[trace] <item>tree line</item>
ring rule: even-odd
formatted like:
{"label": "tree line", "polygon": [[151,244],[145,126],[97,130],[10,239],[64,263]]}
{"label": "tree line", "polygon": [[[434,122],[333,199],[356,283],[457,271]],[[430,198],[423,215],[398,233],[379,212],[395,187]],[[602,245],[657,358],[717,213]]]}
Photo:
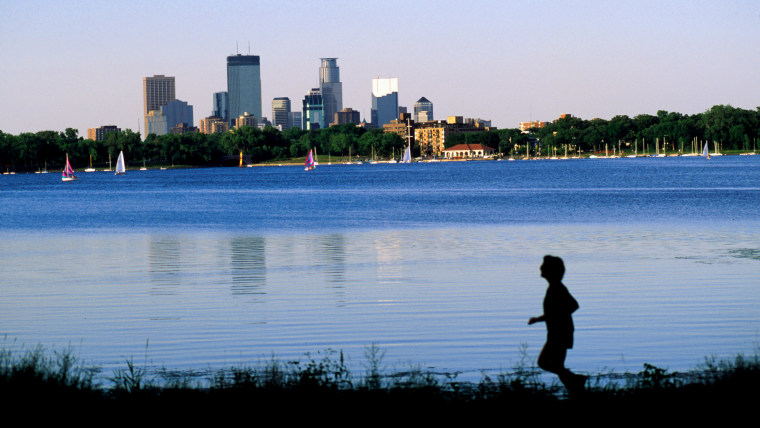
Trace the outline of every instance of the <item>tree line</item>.
{"label": "tree line", "polygon": [[532,156],[539,150],[542,155],[548,155],[555,151],[559,152],[565,148],[572,152],[591,153],[604,151],[607,145],[611,153],[613,146],[632,152],[636,147],[641,154],[646,146],[650,153],[654,151],[655,143],[659,144],[660,150],[685,153],[692,152],[693,141],[703,144],[717,142],[722,150],[749,151],[755,150],[757,140],[760,135],[760,106],[755,110],[747,110],[725,105],[717,105],[703,113],[690,115],[660,110],[656,115],[642,114],[632,117],[618,115],[609,120],[597,119],[586,120],[576,117],[561,118],[540,128],[533,128],[526,134],[517,129],[505,129],[475,134],[459,134],[446,137],[446,147],[464,143],[480,143],[496,149],[504,155],[525,153],[526,145]]}
{"label": "tree line", "polygon": [[[232,162],[241,151],[255,162],[304,157],[311,148],[317,148],[318,153],[339,158],[376,156],[380,158],[400,157],[405,144],[400,136],[377,129],[367,129],[348,124],[317,130],[305,131],[295,128],[280,131],[272,127],[258,128],[244,127],[227,132],[207,135],[197,132],[183,134],[149,135],[143,142],[139,133],[129,130],[108,133],[103,141],[95,141],[79,136],[77,130],[68,127],[64,132],[48,131],[12,135],[0,131],[0,163],[9,170],[36,170],[44,167],[59,168],[67,154],[74,168],[90,164],[105,165],[123,150],[131,163],[143,161],[153,164],[196,165],[220,165]],[[605,146],[617,146],[633,151],[632,144],[643,151],[646,144],[650,148],[656,143],[670,151],[690,152],[694,141],[718,142],[722,150],[753,151],[760,132],[760,106],[755,110],[747,110],[725,105],[717,105],[703,113],[690,115],[660,110],[656,115],[642,114],[632,117],[620,115],[608,120],[565,117],[525,133],[516,128],[447,135],[445,142],[447,148],[461,143],[481,144],[494,148],[504,155],[529,153],[547,155],[565,148],[572,152],[590,153],[605,150]],[[419,154],[419,147],[413,147],[413,153]]]}

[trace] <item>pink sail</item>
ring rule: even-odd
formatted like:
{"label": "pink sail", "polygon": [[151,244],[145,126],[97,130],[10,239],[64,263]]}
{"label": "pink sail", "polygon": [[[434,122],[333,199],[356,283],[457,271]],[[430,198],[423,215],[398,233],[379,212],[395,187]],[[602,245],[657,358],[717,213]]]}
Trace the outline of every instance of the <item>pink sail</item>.
{"label": "pink sail", "polygon": [[315,164],[313,156],[313,152],[310,150],[307,156],[305,163],[305,170],[310,170],[315,168]]}
{"label": "pink sail", "polygon": [[66,159],[66,164],[62,174],[62,180],[65,181],[70,181],[77,180],[77,176],[76,176],[74,171],[70,164],[67,154]]}

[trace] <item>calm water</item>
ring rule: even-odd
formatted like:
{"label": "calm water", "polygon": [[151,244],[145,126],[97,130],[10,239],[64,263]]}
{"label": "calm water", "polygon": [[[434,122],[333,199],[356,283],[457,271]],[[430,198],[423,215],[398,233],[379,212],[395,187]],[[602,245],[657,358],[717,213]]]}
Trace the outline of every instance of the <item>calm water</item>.
{"label": "calm water", "polygon": [[582,306],[576,314],[576,345],[568,357],[568,366],[582,370],[641,371],[643,361],[675,370],[691,368],[709,355],[725,356],[757,350],[760,332],[760,157],[726,157],[710,159],[682,158],[445,163],[400,165],[324,165],[307,174],[302,167],[238,168],[132,172],[120,178],[104,172],[80,174],[80,182],[61,183],[59,174],[0,176],[0,332],[8,345],[73,346],[83,358],[106,368],[123,367],[125,358],[169,368],[202,368],[255,363],[274,355],[284,360],[330,348],[343,350],[355,370],[362,371],[364,348],[374,342],[385,351],[384,365],[389,369],[424,368],[462,372],[461,377],[478,379],[481,371],[509,370],[519,361],[521,344],[534,360],[546,335],[543,325],[527,326],[527,318],[540,314],[545,283],[537,271],[544,253],[563,257],[567,267],[565,282]]}

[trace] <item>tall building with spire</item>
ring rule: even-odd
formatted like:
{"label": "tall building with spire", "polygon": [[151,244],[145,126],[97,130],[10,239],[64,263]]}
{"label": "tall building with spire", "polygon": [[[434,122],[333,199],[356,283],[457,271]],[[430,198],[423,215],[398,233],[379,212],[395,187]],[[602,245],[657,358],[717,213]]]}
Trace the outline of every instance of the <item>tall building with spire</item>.
{"label": "tall building with spire", "polygon": [[247,112],[255,116],[258,121],[262,121],[262,108],[260,66],[260,60],[259,56],[253,55],[244,55],[239,54],[227,57],[227,91],[228,119],[231,121],[243,115]]}
{"label": "tall building with spire", "polygon": [[149,123],[152,117],[149,113],[160,111],[162,107],[175,100],[175,76],[154,75],[153,77],[143,77],[144,123],[145,138],[150,133],[151,127]]}
{"label": "tall building with spire", "polygon": [[372,95],[371,118],[372,127],[382,127],[382,125],[389,123],[393,120],[398,118],[399,111],[398,100],[398,78],[375,78],[372,82]]}
{"label": "tall building with spire", "polygon": [[320,89],[323,101],[324,115],[328,123],[332,121],[335,113],[343,109],[342,100],[342,84],[340,81],[339,68],[337,65],[337,58],[321,58],[321,65],[319,70],[320,78]]}

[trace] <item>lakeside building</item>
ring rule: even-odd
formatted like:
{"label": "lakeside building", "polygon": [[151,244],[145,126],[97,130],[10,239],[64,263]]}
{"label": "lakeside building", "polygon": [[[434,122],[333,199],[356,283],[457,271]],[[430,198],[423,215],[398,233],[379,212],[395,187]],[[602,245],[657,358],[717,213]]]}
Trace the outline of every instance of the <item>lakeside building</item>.
{"label": "lakeside building", "polygon": [[107,125],[96,128],[88,128],[87,133],[87,138],[93,141],[104,141],[106,138],[106,134],[112,132],[119,132],[122,130],[114,125]]}
{"label": "lakeside building", "polygon": [[312,88],[304,98],[302,104],[302,130],[312,130],[325,128],[325,121],[323,103],[323,98],[319,89],[320,88]]}
{"label": "lakeside building", "polygon": [[243,114],[237,117],[234,121],[235,122],[234,129],[238,129],[244,126],[249,126],[254,128],[258,127],[258,121],[256,116],[248,112],[244,112]]}
{"label": "lakeside building", "polygon": [[483,132],[491,129],[490,125],[490,121],[485,121],[481,119],[473,119],[469,118],[465,119],[461,116],[449,116],[446,121],[441,120],[435,121],[430,121],[417,124],[414,131],[415,140],[419,146],[422,155],[440,156],[444,154],[446,137],[455,134]]}
{"label": "lakeside building", "polygon": [[259,56],[253,55],[244,55],[239,54],[227,57],[227,88],[228,116],[231,121],[237,120],[242,115],[247,112],[254,116],[260,120],[262,116],[261,87],[260,70],[260,60]]}
{"label": "lakeside building", "polygon": [[201,133],[207,134],[211,134],[219,132],[227,132],[229,129],[229,123],[228,121],[217,116],[211,116],[200,120],[199,125],[199,129]]}
{"label": "lakeside building", "polygon": [[342,98],[342,84],[340,81],[340,71],[337,65],[337,58],[321,58],[321,65],[319,71],[320,92],[322,96],[323,112],[325,121],[333,119],[335,113],[339,112],[343,109]]}
{"label": "lakeside building", "polygon": [[[153,77],[143,77],[144,125],[145,137],[150,133],[149,114],[153,111],[157,111],[164,106],[175,99],[175,76],[155,75]],[[156,125],[154,117],[154,125]]]}
{"label": "lakeside building", "polygon": [[527,122],[519,122],[519,127],[518,125],[519,130],[523,133],[527,133],[529,129],[536,128],[542,128],[546,126],[548,122],[533,121],[529,121]]}
{"label": "lakeside building", "polygon": [[161,111],[166,120],[167,131],[183,123],[192,125],[194,123],[193,116],[193,106],[188,104],[187,102],[175,99],[160,108]]}
{"label": "lakeside building", "polygon": [[405,144],[414,146],[415,142],[415,122],[409,113],[401,113],[398,119],[394,119],[389,123],[383,125],[384,133],[396,133],[404,140]]}
{"label": "lakeside building", "polygon": [[218,117],[224,120],[229,120],[228,111],[228,94],[225,90],[221,92],[217,92],[213,94],[213,107],[211,115],[215,117]]}
{"label": "lakeside building", "polygon": [[272,100],[272,118],[273,125],[281,130],[286,129],[290,127],[291,120],[290,116],[291,112],[291,103],[289,97],[279,97]]}
{"label": "lakeside building", "polygon": [[460,144],[444,150],[443,153],[445,157],[449,159],[456,158],[482,158],[493,155],[495,153],[495,149],[479,144]]}
{"label": "lakeside building", "polygon": [[413,105],[414,117],[414,121],[418,123],[421,122],[425,122],[434,120],[433,111],[433,103],[426,98],[422,97]]}
{"label": "lakeside building", "polygon": [[398,102],[398,78],[375,78],[372,82],[372,96],[371,119],[371,123],[373,127],[382,127],[382,125],[389,123],[393,120],[398,118],[399,107]]}
{"label": "lakeside building", "polygon": [[330,126],[337,125],[350,124],[348,123],[358,124],[361,122],[360,113],[356,111],[351,108],[345,108],[340,111],[334,113],[333,119],[334,119]]}

